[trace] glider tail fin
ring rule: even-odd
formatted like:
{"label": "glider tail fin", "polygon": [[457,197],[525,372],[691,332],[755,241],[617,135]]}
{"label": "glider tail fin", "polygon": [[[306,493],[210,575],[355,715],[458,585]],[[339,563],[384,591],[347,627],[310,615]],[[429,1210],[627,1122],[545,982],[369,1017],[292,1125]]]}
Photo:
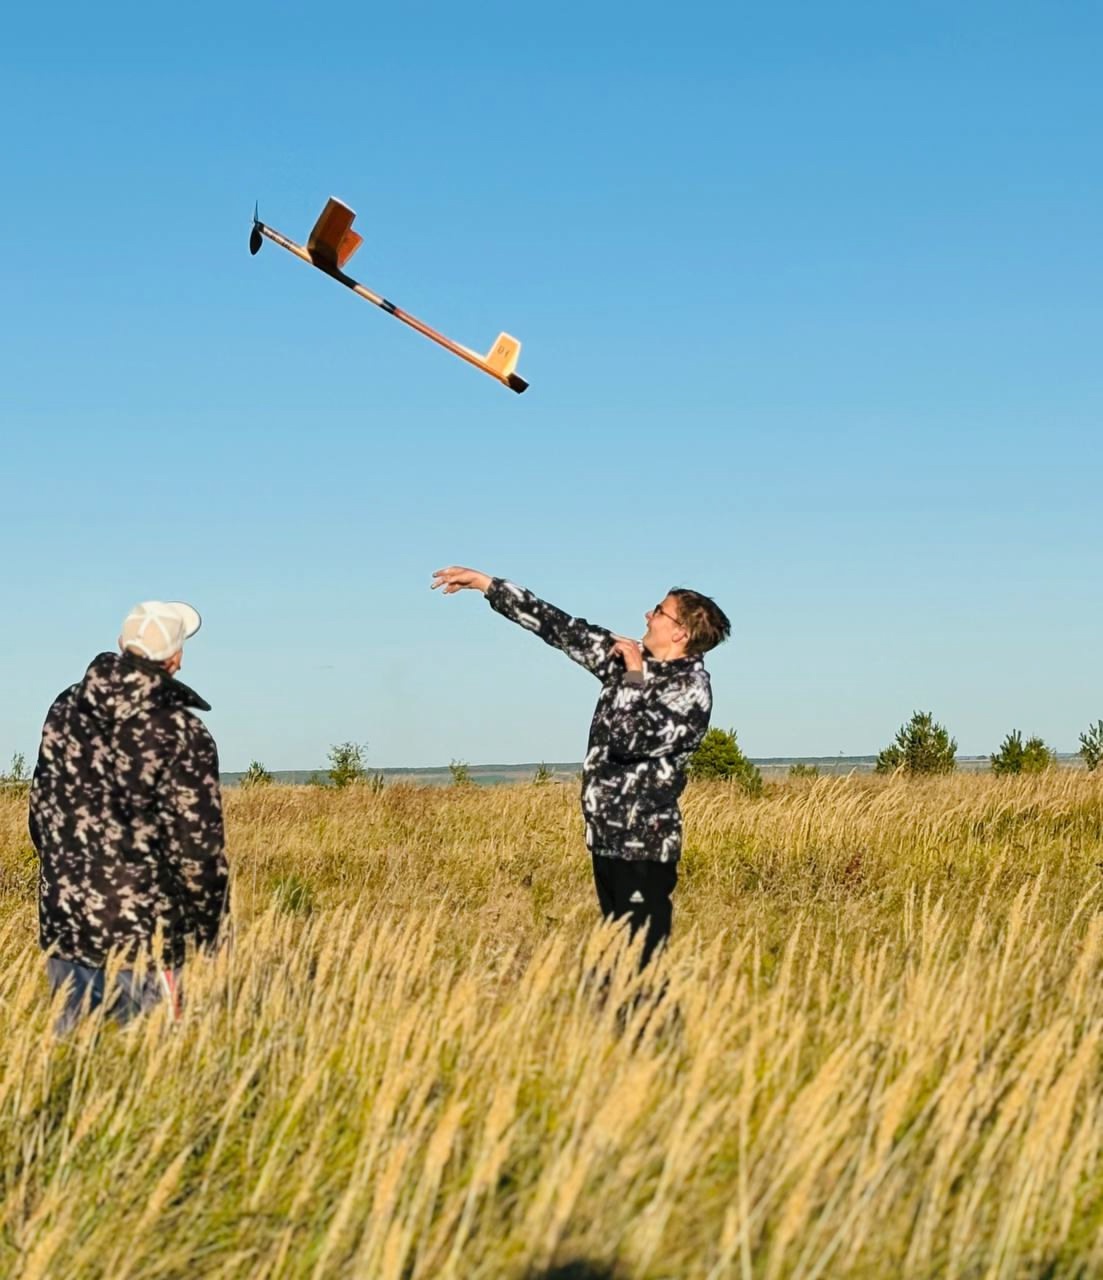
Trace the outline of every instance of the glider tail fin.
{"label": "glider tail fin", "polygon": [[506,333],[501,333],[493,345],[486,358],[486,363],[501,379],[508,379],[514,372],[519,357],[521,346],[520,342]]}
{"label": "glider tail fin", "polygon": [[515,372],[522,344],[510,335],[502,332],[493,345],[484,362],[488,369],[511,389],[519,394],[527,389],[528,383]]}
{"label": "glider tail fin", "polygon": [[496,340],[486,358],[485,362],[488,368],[514,391],[519,394],[527,389],[528,383],[515,372],[521,348],[520,341],[503,332]]}

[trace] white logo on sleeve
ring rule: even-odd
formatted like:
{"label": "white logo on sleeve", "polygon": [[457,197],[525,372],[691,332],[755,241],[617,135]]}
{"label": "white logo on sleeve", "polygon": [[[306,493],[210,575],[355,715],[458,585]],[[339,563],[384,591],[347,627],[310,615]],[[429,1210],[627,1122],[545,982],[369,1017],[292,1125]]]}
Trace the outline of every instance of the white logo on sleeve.
{"label": "white logo on sleeve", "polygon": [[629,904],[636,904],[645,902],[642,894],[638,889],[629,897]]}

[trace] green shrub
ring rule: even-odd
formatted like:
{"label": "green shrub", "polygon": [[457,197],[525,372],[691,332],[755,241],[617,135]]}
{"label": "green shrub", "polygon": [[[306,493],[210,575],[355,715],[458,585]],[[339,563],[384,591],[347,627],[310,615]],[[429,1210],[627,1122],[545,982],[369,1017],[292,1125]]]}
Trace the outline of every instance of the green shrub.
{"label": "green shrub", "polygon": [[328,776],[333,787],[341,788],[364,781],[366,776],[364,761],[365,747],[352,741],[331,746],[329,753],[329,763]]}
{"label": "green shrub", "polygon": [[253,760],[240,780],[240,786],[247,787],[266,786],[272,784],[274,780],[272,774],[259,761]]}
{"label": "green shrub", "polygon": [[1095,771],[1103,761],[1103,720],[1099,720],[1085,732],[1080,735],[1080,746],[1079,753],[1083,759],[1088,771]]}
{"label": "green shrub", "polygon": [[0,788],[18,793],[28,791],[31,779],[28,771],[24,754],[20,752],[15,752],[12,757],[11,762],[7,771],[0,771]]}
{"label": "green shrub", "polygon": [[1034,774],[1042,772],[1055,764],[1057,754],[1049,748],[1039,736],[1030,737],[1024,745],[1020,730],[1014,730],[1006,736],[998,752],[990,756],[992,771],[998,775],[1021,774]]}
{"label": "green shrub", "polygon": [[690,759],[687,770],[689,777],[701,780],[718,779],[734,781],[750,794],[758,794],[762,788],[762,777],[760,771],[744,754],[738,745],[735,729],[723,730],[715,728],[708,730],[699,746]]}
{"label": "green shrub", "polygon": [[884,774],[900,769],[911,775],[946,774],[955,769],[957,744],[943,726],[934,721],[931,713],[914,712],[910,721],[901,726],[893,743],[878,754],[875,772]]}
{"label": "green shrub", "polygon": [[474,784],[468,763],[463,761],[451,760],[449,767],[452,785],[456,787],[466,787]]}

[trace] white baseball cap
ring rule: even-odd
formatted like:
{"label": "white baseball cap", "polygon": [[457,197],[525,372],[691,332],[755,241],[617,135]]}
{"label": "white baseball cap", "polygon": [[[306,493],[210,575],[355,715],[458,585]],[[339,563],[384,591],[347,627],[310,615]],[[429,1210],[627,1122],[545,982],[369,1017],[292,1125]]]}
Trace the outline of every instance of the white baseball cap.
{"label": "white baseball cap", "polygon": [[185,639],[191,637],[201,628],[201,616],[195,608],[184,602],[147,601],[135,606],[124,620],[120,637],[121,647],[137,651],[152,661],[165,661],[181,650]]}

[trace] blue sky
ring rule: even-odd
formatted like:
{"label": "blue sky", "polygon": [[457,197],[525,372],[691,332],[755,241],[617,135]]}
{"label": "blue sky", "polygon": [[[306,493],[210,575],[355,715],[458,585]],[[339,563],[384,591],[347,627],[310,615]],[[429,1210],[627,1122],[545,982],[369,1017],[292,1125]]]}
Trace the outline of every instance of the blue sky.
{"label": "blue sky", "polygon": [[[7,633],[0,655],[0,757],[33,750],[48,701],[112,640],[128,607],[141,598],[187,598],[206,615],[182,675],[208,698],[224,766],[315,767],[334,741],[361,740],[375,766],[580,758],[595,690],[591,678],[466,595],[443,599],[427,590],[432,569],[456,561],[514,578],[575,613],[639,635],[642,611],[676,583],[713,593],[734,619],[733,641],[712,655],[716,724],[735,727],[752,755],[876,751],[915,708],[932,709],[969,753],[992,750],[1013,726],[1068,750],[1103,707],[1098,665],[1103,183],[1099,163],[1103,10],[1074,4],[349,6],[327,20],[294,6],[59,6],[9,15],[0,49],[0,106],[5,116],[0,411],[6,479],[0,512]],[[501,328],[518,335],[530,392],[518,398],[274,248],[251,260],[246,245],[254,198],[266,222],[301,240],[331,192],[352,204],[364,239],[353,274],[460,341],[485,350]]]}

